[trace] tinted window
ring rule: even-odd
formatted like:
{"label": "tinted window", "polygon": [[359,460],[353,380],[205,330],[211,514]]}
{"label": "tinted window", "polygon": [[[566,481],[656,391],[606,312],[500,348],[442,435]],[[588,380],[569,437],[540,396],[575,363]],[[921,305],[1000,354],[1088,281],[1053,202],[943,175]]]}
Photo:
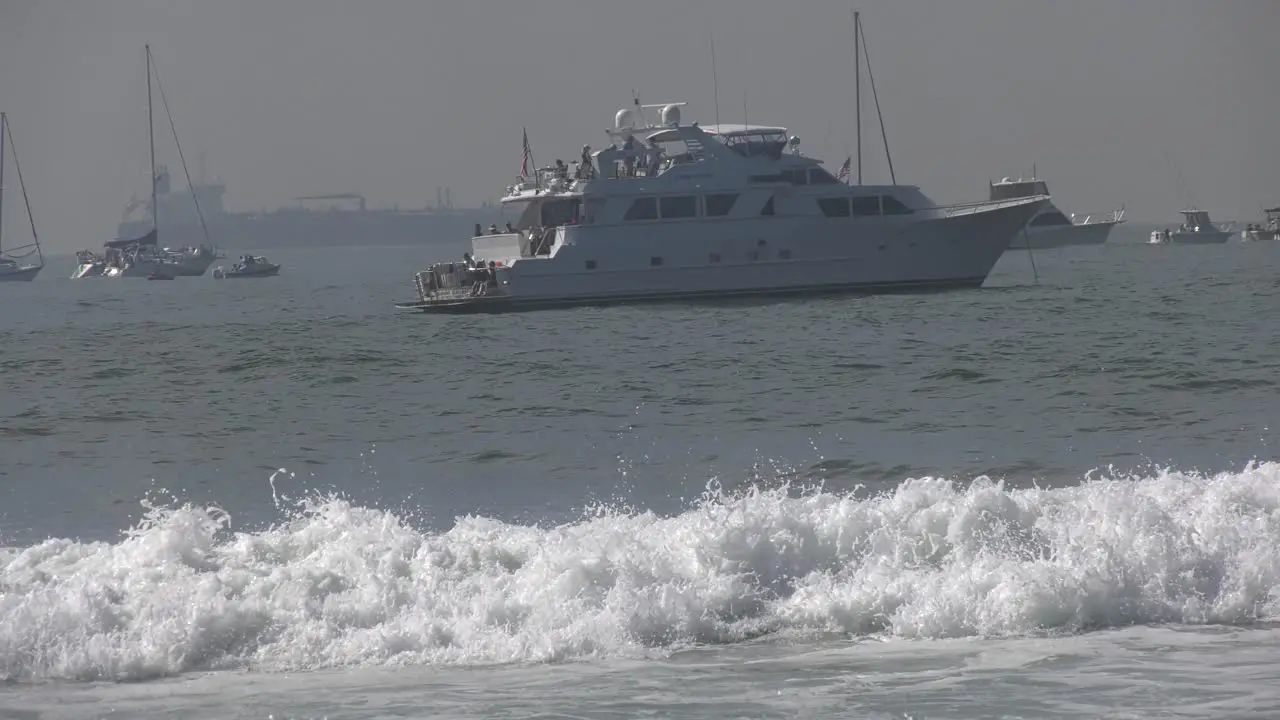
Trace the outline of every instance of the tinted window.
{"label": "tinted window", "polygon": [[820,168],[814,168],[810,170],[810,184],[839,184],[841,182],[824,169]]}
{"label": "tinted window", "polygon": [[850,214],[850,199],[847,197],[837,197],[833,198],[821,198],[817,200],[818,205],[824,215],[828,217],[848,217]]}
{"label": "tinted window", "polygon": [[1070,225],[1071,221],[1059,211],[1049,211],[1033,219],[1030,225],[1035,226],[1064,225]]}
{"label": "tinted window", "polygon": [[771,216],[775,215],[774,198],[770,197],[763,207],[760,213],[763,216]]}
{"label": "tinted window", "polygon": [[894,197],[892,196],[882,196],[883,212],[886,215],[903,215],[912,214],[913,210]]}
{"label": "tinted window", "polygon": [[788,170],[783,173],[786,180],[792,184],[797,185],[808,185],[808,172],[804,169],[794,169],[792,170]]}
{"label": "tinted window", "polygon": [[778,174],[772,175],[758,175],[749,177],[749,183],[763,183],[786,182],[787,179],[784,175]]}
{"label": "tinted window", "polygon": [[730,213],[738,197],[738,194],[721,194],[719,195],[709,195],[705,196],[706,215],[712,217],[726,216]]}
{"label": "tinted window", "polygon": [[697,201],[696,196],[689,196],[660,197],[661,216],[665,219],[695,217],[697,213]]}
{"label": "tinted window", "polygon": [[652,197],[643,197],[635,200],[624,216],[624,220],[652,220],[658,218],[657,200]]}
{"label": "tinted window", "polygon": [[856,216],[875,216],[880,214],[880,200],[878,196],[871,196],[869,197],[854,197],[852,200],[852,214]]}

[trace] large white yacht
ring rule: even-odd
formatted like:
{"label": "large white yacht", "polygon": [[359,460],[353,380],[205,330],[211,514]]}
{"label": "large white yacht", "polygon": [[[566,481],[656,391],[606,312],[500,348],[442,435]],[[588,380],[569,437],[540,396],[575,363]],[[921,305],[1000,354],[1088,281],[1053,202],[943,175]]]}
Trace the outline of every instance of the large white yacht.
{"label": "large white yacht", "polygon": [[[525,205],[516,227],[472,237],[472,252],[461,262],[434,264],[414,276],[419,301],[398,306],[427,311],[500,311],[553,306],[648,300],[832,292],[881,292],[894,290],[979,287],[1017,233],[1049,200],[1043,196],[939,207],[913,185],[849,186],[798,150],[799,140],[779,126],[683,124],[680,104],[640,105],[617,111],[609,147],[593,153],[586,146],[575,172],[560,162],[507,189],[502,203]],[[649,125],[643,111],[661,107],[659,125]]]}
{"label": "large white yacht", "polygon": [[[1018,233],[1009,249],[1044,249],[1075,245],[1091,245],[1105,243],[1111,231],[1115,226],[1124,222],[1124,207],[1108,213],[1086,215],[1081,217],[1073,213],[1068,217],[1051,200],[1044,204],[1027,225],[1024,233]],[[989,200],[996,201],[1050,195],[1045,181],[1037,179],[1034,175],[1029,179],[1004,177],[1000,182],[990,183]]]}

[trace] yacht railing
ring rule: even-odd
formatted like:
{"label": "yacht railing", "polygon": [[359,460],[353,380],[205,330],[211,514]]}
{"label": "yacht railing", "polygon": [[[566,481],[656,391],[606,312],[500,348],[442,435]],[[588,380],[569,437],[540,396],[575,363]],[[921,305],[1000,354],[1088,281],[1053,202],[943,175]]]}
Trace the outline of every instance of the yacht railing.
{"label": "yacht railing", "polygon": [[490,269],[478,268],[468,268],[465,263],[437,263],[415,274],[414,281],[416,290],[422,302],[450,302],[489,295],[499,292],[494,272]]}
{"label": "yacht railing", "polygon": [[1094,224],[1117,224],[1123,222],[1126,209],[1122,208],[1118,210],[1106,213],[1091,214],[1085,215],[1082,220],[1078,214],[1073,214],[1072,219],[1072,223],[1078,226]]}
{"label": "yacht railing", "polygon": [[[917,210],[938,210],[947,218],[972,214],[984,211],[1025,204],[1032,198],[1029,197],[1020,197],[996,201],[986,200],[940,206],[929,208],[917,208]],[[1050,196],[1046,195],[1041,197],[1046,199]]]}

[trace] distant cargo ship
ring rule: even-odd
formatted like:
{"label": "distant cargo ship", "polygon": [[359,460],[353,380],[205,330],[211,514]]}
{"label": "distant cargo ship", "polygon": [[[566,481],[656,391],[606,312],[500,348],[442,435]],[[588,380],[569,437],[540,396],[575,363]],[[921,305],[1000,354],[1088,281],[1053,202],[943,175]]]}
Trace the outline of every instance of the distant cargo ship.
{"label": "distant cargo ship", "polygon": [[[478,208],[453,208],[447,188],[437,192],[437,206],[417,209],[369,209],[363,196],[351,193],[296,198],[298,206],[258,212],[227,212],[223,205],[224,183],[195,183],[193,190],[208,226],[209,238],[221,249],[234,251],[278,248],[434,244],[472,237],[476,225],[504,224],[502,206],[486,204]],[[167,246],[197,246],[205,241],[190,190],[171,192],[169,172],[162,167],[158,169],[157,203],[160,209],[159,233]],[[116,237],[139,237],[152,230],[150,201],[134,199],[128,204]]]}

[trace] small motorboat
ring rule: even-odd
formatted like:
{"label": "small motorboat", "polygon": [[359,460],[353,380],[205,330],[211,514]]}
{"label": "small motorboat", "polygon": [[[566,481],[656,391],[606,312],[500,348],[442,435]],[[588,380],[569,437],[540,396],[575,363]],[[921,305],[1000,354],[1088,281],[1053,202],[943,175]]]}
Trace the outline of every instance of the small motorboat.
{"label": "small motorboat", "polygon": [[243,255],[240,260],[229,269],[222,266],[215,268],[213,272],[214,277],[220,279],[270,277],[278,274],[281,266],[271,262],[266,258],[261,256]]}

